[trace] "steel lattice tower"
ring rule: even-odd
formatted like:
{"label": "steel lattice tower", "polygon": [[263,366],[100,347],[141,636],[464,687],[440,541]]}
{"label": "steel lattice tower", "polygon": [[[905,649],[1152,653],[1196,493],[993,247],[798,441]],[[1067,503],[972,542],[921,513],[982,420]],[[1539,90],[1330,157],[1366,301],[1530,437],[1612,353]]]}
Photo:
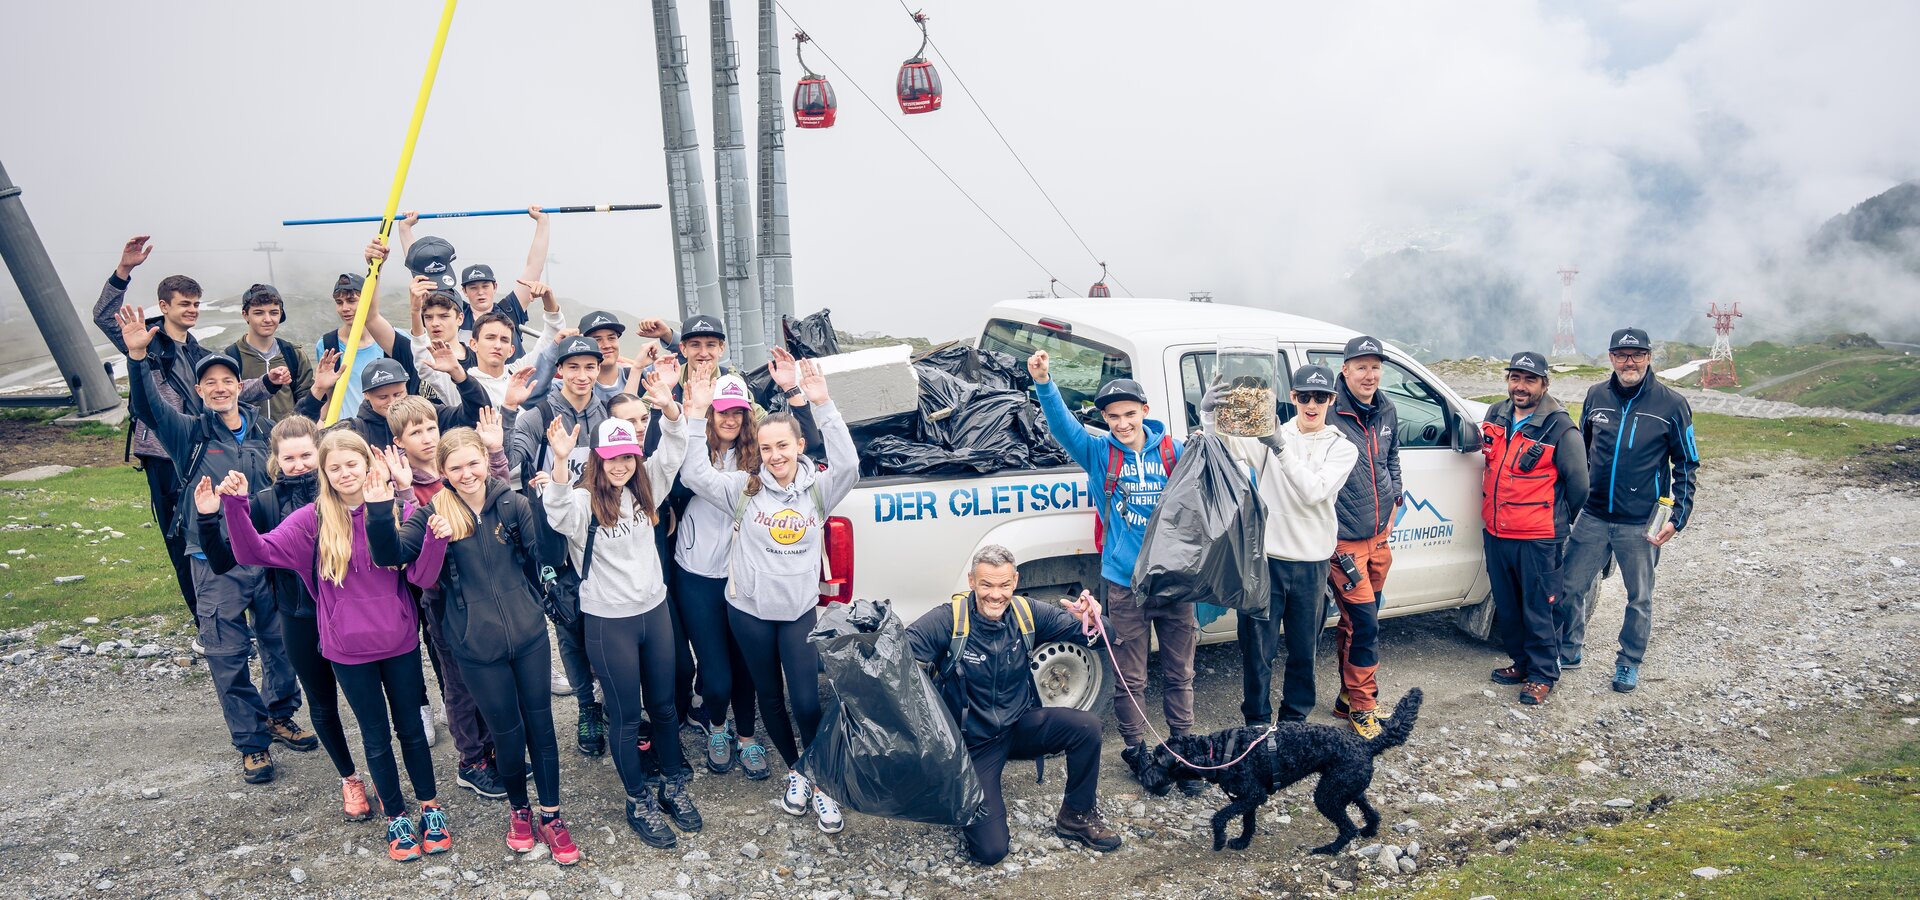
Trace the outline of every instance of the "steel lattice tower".
{"label": "steel lattice tower", "polygon": [[1558,314],[1556,332],[1552,346],[1551,357],[1577,357],[1578,353],[1575,343],[1572,284],[1579,270],[1570,264],[1558,270],[1563,286]]}
{"label": "steel lattice tower", "polygon": [[1736,301],[1723,310],[1717,303],[1710,305],[1707,317],[1714,320],[1715,341],[1708,361],[1701,374],[1701,387],[1706,388],[1738,385],[1731,343],[1731,333],[1734,326],[1733,319],[1743,316]]}

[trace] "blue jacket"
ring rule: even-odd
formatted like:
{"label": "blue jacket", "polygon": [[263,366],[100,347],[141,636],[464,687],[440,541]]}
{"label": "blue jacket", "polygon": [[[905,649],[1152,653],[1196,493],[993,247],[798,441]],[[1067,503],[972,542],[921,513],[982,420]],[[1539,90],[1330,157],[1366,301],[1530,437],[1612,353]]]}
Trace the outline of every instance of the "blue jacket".
{"label": "blue jacket", "polygon": [[[1102,577],[1122,586],[1131,585],[1137,557],[1145,536],[1147,524],[1159,502],[1168,479],[1158,447],[1167,430],[1159,420],[1145,419],[1146,441],[1140,454],[1128,449],[1109,434],[1085,427],[1069,412],[1056,384],[1050,381],[1035,386],[1050,432],[1080,467],[1088,473],[1089,495],[1105,526],[1105,544],[1102,556]],[[1119,449],[1123,465],[1113,499],[1105,497],[1105,484],[1112,449]],[[1181,441],[1172,440],[1176,462],[1183,450]],[[1110,501],[1115,508],[1105,508]]]}
{"label": "blue jacket", "polygon": [[1691,516],[1699,463],[1689,402],[1681,394],[1656,380],[1650,372],[1636,389],[1629,392],[1618,384],[1617,376],[1589,387],[1579,423],[1587,446],[1591,487],[1584,509],[1610,524],[1641,524],[1649,521],[1659,497],[1670,496],[1675,503],[1671,521],[1677,531],[1685,528]]}

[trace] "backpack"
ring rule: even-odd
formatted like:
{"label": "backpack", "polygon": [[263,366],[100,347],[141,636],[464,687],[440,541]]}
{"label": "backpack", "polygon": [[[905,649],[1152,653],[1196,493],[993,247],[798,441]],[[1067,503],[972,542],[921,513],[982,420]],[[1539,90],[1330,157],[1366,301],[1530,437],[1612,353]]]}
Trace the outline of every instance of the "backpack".
{"label": "backpack", "polygon": [[[301,377],[303,370],[299,352],[294,345],[283,338],[274,337],[281,359],[290,372],[289,385],[297,384]],[[229,345],[224,354],[237,362],[242,361],[241,350],[244,338]],[[338,340],[336,332],[328,332],[327,336],[332,338],[337,349]]]}
{"label": "backpack", "polygon": [[[950,600],[953,621],[946,663],[939,676],[944,679],[949,676],[957,667],[960,656],[970,632],[970,620],[967,593],[955,593]],[[1022,636],[1029,658],[1036,647],[1035,624],[1030,602],[1025,596],[1015,595],[1008,606],[1014,617],[1014,624]]]}
{"label": "backpack", "polygon": [[[1112,508],[1124,460],[1121,448],[1108,443],[1108,464],[1107,464],[1101,505],[1096,509],[1096,519],[1094,527],[1094,539],[1097,552],[1104,552],[1104,519],[1107,511]],[[1163,464],[1164,475],[1171,477],[1176,460],[1171,437],[1163,434],[1158,447]]]}

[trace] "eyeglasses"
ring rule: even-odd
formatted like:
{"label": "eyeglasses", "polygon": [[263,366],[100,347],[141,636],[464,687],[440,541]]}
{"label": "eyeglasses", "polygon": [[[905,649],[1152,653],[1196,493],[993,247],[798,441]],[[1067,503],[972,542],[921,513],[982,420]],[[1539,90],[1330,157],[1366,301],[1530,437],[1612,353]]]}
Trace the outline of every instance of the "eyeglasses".
{"label": "eyeglasses", "polygon": [[1321,405],[1330,404],[1334,399],[1334,395],[1330,393],[1312,392],[1295,392],[1293,396],[1296,403],[1303,405]]}
{"label": "eyeglasses", "polygon": [[1650,357],[1650,351],[1640,350],[1638,351],[1610,351],[1610,357],[1614,360],[1625,362],[1637,361],[1641,361]]}

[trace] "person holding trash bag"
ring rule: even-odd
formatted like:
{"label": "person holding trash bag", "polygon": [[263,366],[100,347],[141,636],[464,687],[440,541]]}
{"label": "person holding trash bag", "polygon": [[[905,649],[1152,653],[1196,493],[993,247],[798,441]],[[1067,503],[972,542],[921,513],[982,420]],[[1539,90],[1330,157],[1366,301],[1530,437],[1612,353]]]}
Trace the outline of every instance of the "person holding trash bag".
{"label": "person holding trash bag", "polygon": [[984,816],[963,830],[969,854],[980,865],[995,865],[1008,854],[1009,836],[1001,773],[1008,759],[1039,759],[1056,752],[1067,755],[1067,781],[1054,828],[1056,835],[1106,853],[1120,848],[1123,839],[1102,819],[1095,801],[1103,725],[1098,714],[1069,708],[1043,706],[1029,666],[1030,647],[1055,641],[1094,643],[1087,631],[1099,621],[1103,606],[1086,590],[1063,608],[1017,596],[1018,572],[1014,555],[1004,546],[988,545],[975,552],[969,567],[969,591],[922,615],[906,630],[914,657],[936,678],[942,697],[959,728],[984,795]]}
{"label": "person holding trash bag", "polygon": [[[1104,436],[1080,424],[1067,408],[1057,385],[1051,381],[1049,354],[1042,349],[1027,360],[1049,431],[1087,475],[1098,522],[1096,541],[1101,553],[1102,595],[1113,624],[1114,653],[1119,666],[1112,702],[1125,746],[1121,756],[1136,778],[1147,756],[1145,715],[1131,698],[1146,695],[1150,632],[1157,632],[1163,684],[1163,711],[1170,735],[1179,737],[1193,730],[1193,675],[1198,628],[1193,601],[1146,606],[1132,591],[1136,564],[1148,525],[1183,449],[1181,442],[1169,436],[1163,423],[1151,418],[1143,387],[1131,379],[1114,379],[1101,387],[1093,399],[1109,429]],[[1205,781],[1181,781],[1182,790],[1194,795],[1207,789]]]}
{"label": "person holding trash bag", "polygon": [[[1292,372],[1292,398],[1298,413],[1265,438],[1219,435],[1231,455],[1249,467],[1266,518],[1262,541],[1269,573],[1269,604],[1264,616],[1239,615],[1238,636],[1243,666],[1243,715],[1248,725],[1267,725],[1272,720],[1271,691],[1272,669],[1283,627],[1287,643],[1280,721],[1304,721],[1315,705],[1313,659],[1324,611],[1323,594],[1336,541],[1337,519],[1334,503],[1359,457],[1357,448],[1327,425],[1334,400],[1334,373],[1319,365],[1304,365]],[[1202,412],[1210,411],[1221,387],[1215,386],[1202,401]]]}

